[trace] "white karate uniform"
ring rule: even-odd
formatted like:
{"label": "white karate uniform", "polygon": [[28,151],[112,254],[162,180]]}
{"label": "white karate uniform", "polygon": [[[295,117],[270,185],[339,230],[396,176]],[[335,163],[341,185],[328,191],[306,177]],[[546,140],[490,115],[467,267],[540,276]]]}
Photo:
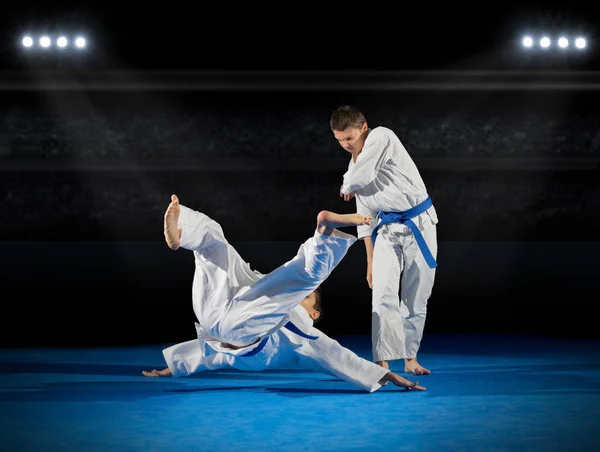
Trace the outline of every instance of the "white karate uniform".
{"label": "white karate uniform", "polygon": [[[303,306],[297,306],[292,312],[290,321],[313,339],[308,339],[284,327],[274,332],[266,338],[266,342],[259,352],[251,356],[245,356],[232,350],[205,355],[199,340],[192,340],[171,346],[163,350],[165,360],[174,377],[181,377],[204,371],[226,368],[233,368],[246,371],[257,371],[276,368],[292,369],[297,368],[310,368],[317,371],[332,375],[349,382],[368,392],[373,392],[381,387],[380,381],[387,372],[386,369],[360,357],[314,327],[312,320]],[[248,348],[240,350],[245,353]]]}
{"label": "white karate uniform", "polygon": [[[374,361],[391,360],[415,357],[420,347],[426,318],[428,300],[432,292],[436,270],[429,267],[409,227],[400,223],[384,224],[378,229],[373,253],[372,274],[372,340]],[[357,212],[364,216],[371,216],[374,220],[380,212],[400,212],[408,210],[424,201],[429,195],[417,167],[395,133],[386,127],[377,127],[369,131],[362,150],[354,163],[351,158],[348,169],[343,177],[342,194],[355,193]],[[412,220],[421,232],[435,260],[437,257],[437,242],[436,225],[439,219],[433,206]],[[357,226],[358,238],[370,237],[377,222],[372,220],[371,225]]]}
{"label": "white karate uniform", "polygon": [[[181,248],[194,251],[196,267],[193,285],[193,307],[198,321],[196,325],[198,339],[175,345],[164,350],[165,359],[174,376],[188,375],[195,372],[228,366],[246,370],[257,370],[296,364],[320,368],[371,392],[379,388],[379,382],[388,370],[358,356],[313,327],[309,315],[299,303],[316,289],[329,275],[345,255],[350,246],[356,241],[356,237],[335,229],[329,237],[315,231],[314,235],[303,243],[294,258],[266,275],[252,269],[227,241],[219,224],[204,214],[181,205],[178,226],[181,230]],[[301,331],[293,332],[288,323],[293,316],[293,323]],[[254,344],[240,349],[233,349],[224,344],[240,346]]]}

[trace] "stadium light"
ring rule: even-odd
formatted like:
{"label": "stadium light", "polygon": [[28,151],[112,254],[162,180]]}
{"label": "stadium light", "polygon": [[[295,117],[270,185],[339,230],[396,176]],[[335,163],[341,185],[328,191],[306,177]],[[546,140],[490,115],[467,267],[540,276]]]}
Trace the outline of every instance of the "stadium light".
{"label": "stadium light", "polygon": [[522,35],[520,43],[524,48],[530,48],[535,47],[542,50],[544,52],[549,52],[552,47],[557,51],[565,52],[574,49],[581,50],[589,46],[584,36],[578,36],[576,39],[567,32],[554,36],[547,34],[540,35],[530,34]]}
{"label": "stadium light", "polygon": [[48,33],[46,34],[29,34],[23,35],[20,39],[21,46],[24,48],[43,49],[46,53],[53,47],[61,51],[65,51],[70,48],[75,49],[83,49],[89,46],[85,37],[82,35],[69,36],[68,34],[60,34]]}
{"label": "stadium light", "polygon": [[42,36],[39,41],[41,47],[42,47],[46,48],[50,46],[51,42],[50,38],[47,36]]}

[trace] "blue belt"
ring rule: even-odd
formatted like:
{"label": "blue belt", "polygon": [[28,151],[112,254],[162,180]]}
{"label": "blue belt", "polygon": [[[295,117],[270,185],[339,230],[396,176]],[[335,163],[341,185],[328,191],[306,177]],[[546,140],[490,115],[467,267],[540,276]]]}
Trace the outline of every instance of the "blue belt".
{"label": "blue belt", "polygon": [[301,330],[294,324],[290,321],[284,326],[284,327],[298,335],[305,338],[311,340],[315,340],[319,338],[316,336],[311,336],[305,333]]}
{"label": "blue belt", "polygon": [[[294,324],[290,321],[283,327],[307,339],[315,340],[319,338],[316,336],[311,336],[307,334],[302,331]],[[262,339],[258,346],[250,351],[244,354],[239,355],[242,357],[247,357],[252,356],[260,352],[265,346],[268,340],[268,335],[266,338]]]}
{"label": "blue belt", "polygon": [[378,217],[379,221],[372,233],[372,241],[374,245],[375,243],[378,229],[383,225],[398,222],[405,225],[410,228],[427,263],[430,268],[436,268],[437,264],[422,235],[416,224],[410,219],[416,217],[430,208],[433,204],[431,198],[427,197],[423,202],[412,208],[403,212],[379,212]]}

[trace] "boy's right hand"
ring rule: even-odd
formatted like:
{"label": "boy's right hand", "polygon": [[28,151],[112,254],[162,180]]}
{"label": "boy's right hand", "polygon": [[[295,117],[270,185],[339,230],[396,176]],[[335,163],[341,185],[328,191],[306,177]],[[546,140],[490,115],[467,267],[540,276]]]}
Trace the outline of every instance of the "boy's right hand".
{"label": "boy's right hand", "polygon": [[393,372],[389,371],[382,379],[382,381],[388,381],[392,382],[395,386],[403,387],[409,390],[425,391],[427,389],[424,387],[419,385],[418,382],[412,382],[398,375]]}
{"label": "boy's right hand", "polygon": [[162,370],[153,369],[152,371],[142,371],[142,374],[147,377],[172,377],[172,373],[171,371],[168,367]]}
{"label": "boy's right hand", "polygon": [[349,201],[355,197],[355,192],[352,192],[348,194],[344,195],[342,192],[343,184],[340,188],[340,197],[342,197],[345,201]]}

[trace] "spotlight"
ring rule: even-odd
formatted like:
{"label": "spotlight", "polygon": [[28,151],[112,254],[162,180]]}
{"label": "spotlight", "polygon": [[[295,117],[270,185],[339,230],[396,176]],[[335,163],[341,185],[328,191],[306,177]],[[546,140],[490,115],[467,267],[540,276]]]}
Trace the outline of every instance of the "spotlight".
{"label": "spotlight", "polygon": [[575,44],[577,48],[582,49],[586,47],[586,40],[583,38],[580,37],[575,40]]}
{"label": "spotlight", "polygon": [[522,42],[523,46],[528,48],[533,46],[533,40],[531,37],[527,36],[523,38]]}
{"label": "spotlight", "polygon": [[85,47],[86,43],[86,41],[84,38],[80,37],[79,37],[75,39],[75,44],[78,48],[82,48]]}
{"label": "spotlight", "polygon": [[23,38],[22,43],[24,47],[31,47],[33,44],[33,40],[31,37],[27,36]]}
{"label": "spotlight", "polygon": [[547,37],[542,37],[540,41],[540,46],[544,48],[545,48],[549,47],[550,43],[550,39]]}
{"label": "spotlight", "polygon": [[559,47],[564,48],[568,47],[568,39],[564,37],[560,37],[562,38],[559,38],[558,43]]}
{"label": "spotlight", "polygon": [[51,43],[50,38],[47,36],[42,36],[39,41],[40,45],[45,48],[49,47]]}
{"label": "spotlight", "polygon": [[67,43],[67,38],[65,37],[59,37],[57,40],[57,46],[62,48],[66,47]]}

